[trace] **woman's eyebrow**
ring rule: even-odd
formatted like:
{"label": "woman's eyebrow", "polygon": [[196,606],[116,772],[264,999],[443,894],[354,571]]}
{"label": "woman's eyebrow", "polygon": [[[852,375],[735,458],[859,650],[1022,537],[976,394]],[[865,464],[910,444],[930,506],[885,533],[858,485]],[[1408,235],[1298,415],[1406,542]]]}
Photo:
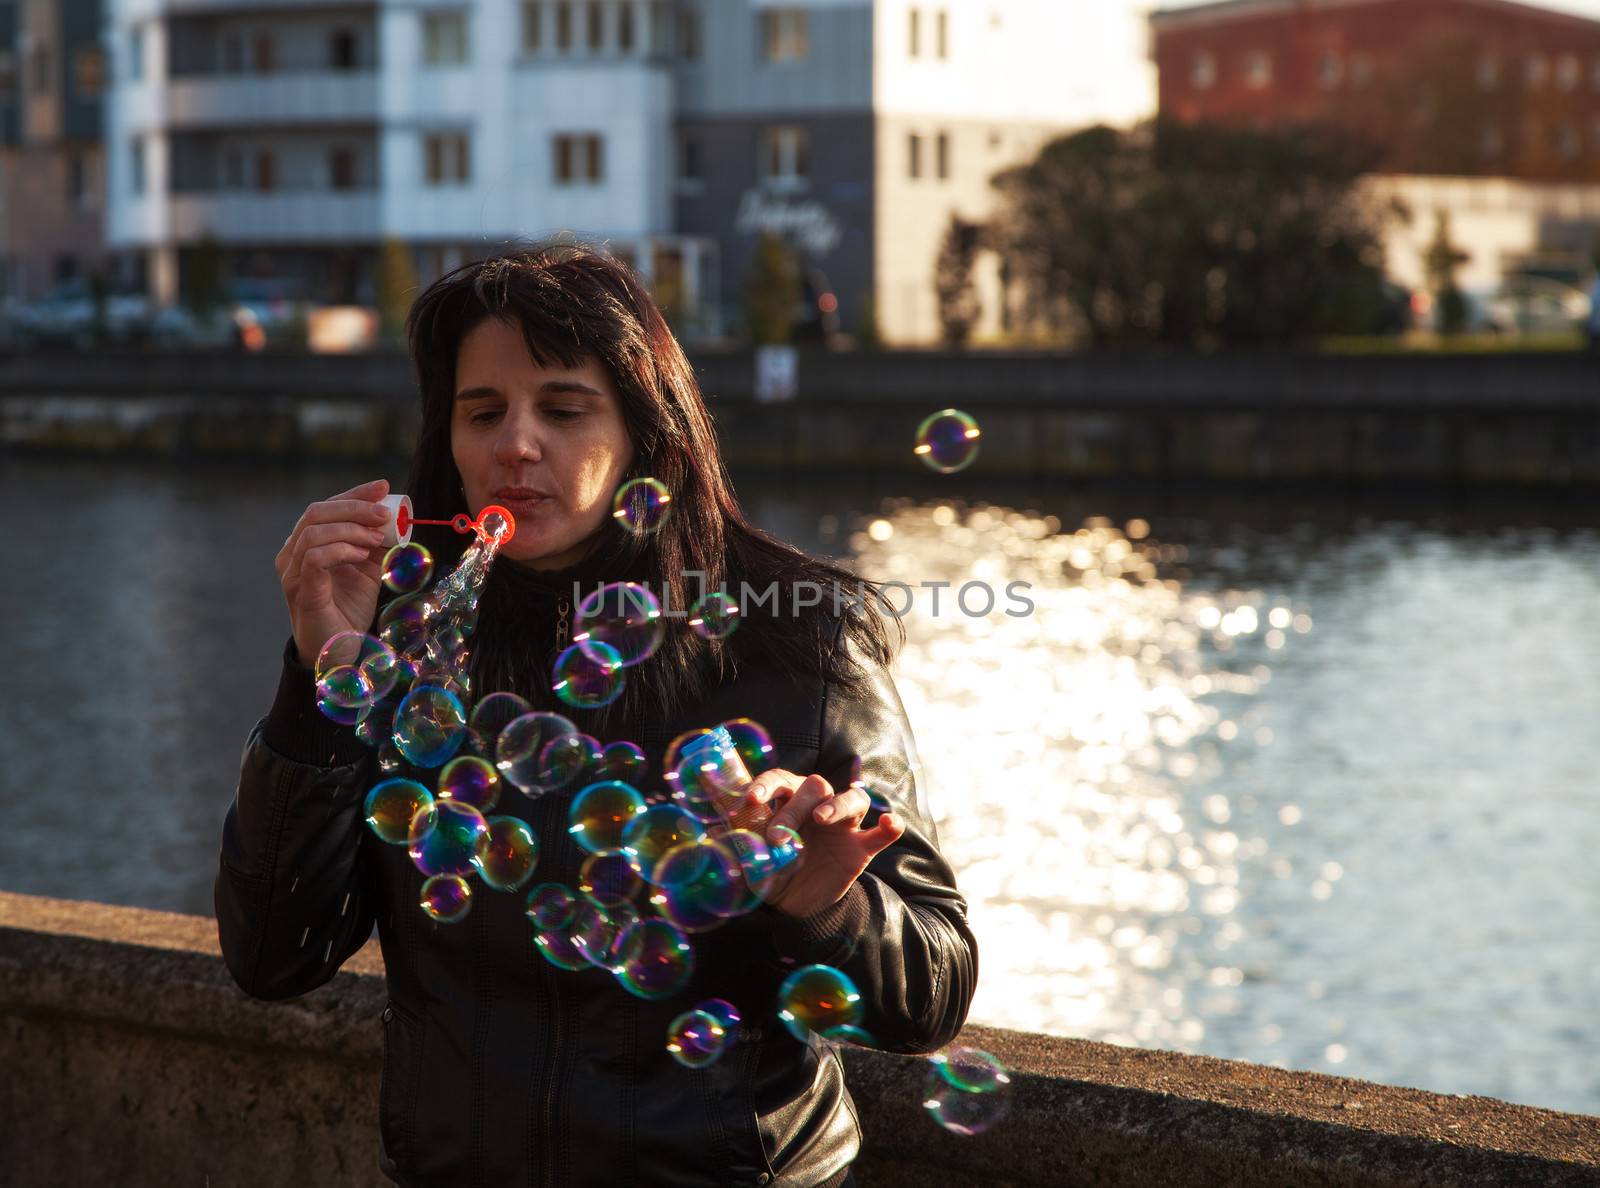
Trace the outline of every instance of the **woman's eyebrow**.
{"label": "woman's eyebrow", "polygon": [[600,397],[605,394],[591,386],[575,380],[550,380],[541,385],[541,391],[545,393],[580,394]]}
{"label": "woman's eyebrow", "polygon": [[495,397],[501,395],[497,389],[487,386],[479,386],[461,390],[454,395],[454,402],[460,402]]}

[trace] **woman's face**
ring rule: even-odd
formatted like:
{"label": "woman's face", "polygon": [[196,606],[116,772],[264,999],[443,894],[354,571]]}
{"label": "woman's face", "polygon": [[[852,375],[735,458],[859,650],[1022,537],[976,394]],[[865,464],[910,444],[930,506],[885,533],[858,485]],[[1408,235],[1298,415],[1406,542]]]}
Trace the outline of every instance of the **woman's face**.
{"label": "woman's face", "polygon": [[518,327],[497,318],[487,318],[467,334],[458,350],[450,445],[471,512],[477,516],[486,505],[501,504],[514,515],[517,531],[501,555],[536,569],[562,568],[581,559],[611,513],[613,497],[634,454],[614,384],[599,362],[585,357],[577,368],[540,367],[531,356]]}

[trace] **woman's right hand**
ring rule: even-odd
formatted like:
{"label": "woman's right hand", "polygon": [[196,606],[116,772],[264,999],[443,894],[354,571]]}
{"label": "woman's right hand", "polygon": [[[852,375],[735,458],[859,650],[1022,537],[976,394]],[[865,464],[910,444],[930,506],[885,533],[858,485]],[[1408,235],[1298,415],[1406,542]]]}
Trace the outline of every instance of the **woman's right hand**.
{"label": "woman's right hand", "polygon": [[385,549],[383,528],[389,511],[380,501],[388,494],[388,480],[378,479],[307,507],[275,560],[289,614],[300,661],[310,668],[327,640],[341,631],[367,632],[376,611]]}

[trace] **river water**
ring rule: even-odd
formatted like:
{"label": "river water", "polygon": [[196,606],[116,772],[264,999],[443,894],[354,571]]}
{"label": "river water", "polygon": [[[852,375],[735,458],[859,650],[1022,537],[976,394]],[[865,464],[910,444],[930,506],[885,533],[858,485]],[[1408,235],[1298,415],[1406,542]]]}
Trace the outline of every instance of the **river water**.
{"label": "river water", "polygon": [[[1600,801],[1600,536],[1580,506],[1477,501],[1471,508],[1406,497],[1221,496],[1162,490],[983,490],[968,474],[900,493],[867,483],[741,481],[741,492],[756,521],[804,547],[850,558],[871,576],[907,583],[909,642],[896,665],[942,842],[969,900],[983,962],[974,1021],[1184,1051],[1600,1114]],[[372,475],[355,470],[197,469],[113,462],[0,462],[11,576],[0,590],[9,689],[0,721],[8,827],[0,833],[0,888],[209,915],[218,837],[246,732],[270,702],[287,623],[271,561],[304,504]],[[948,582],[936,614],[927,583]]]}

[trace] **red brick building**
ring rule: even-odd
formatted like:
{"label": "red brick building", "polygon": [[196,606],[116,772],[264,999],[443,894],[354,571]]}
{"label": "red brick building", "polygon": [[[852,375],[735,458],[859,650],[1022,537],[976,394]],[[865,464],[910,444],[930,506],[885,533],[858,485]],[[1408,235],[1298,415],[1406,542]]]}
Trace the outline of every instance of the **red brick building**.
{"label": "red brick building", "polygon": [[1152,56],[1158,69],[1160,113],[1183,121],[1222,120],[1261,126],[1330,122],[1354,128],[1382,147],[1388,172],[1496,176],[1542,181],[1600,181],[1600,21],[1505,0],[1222,0],[1151,14]]}

